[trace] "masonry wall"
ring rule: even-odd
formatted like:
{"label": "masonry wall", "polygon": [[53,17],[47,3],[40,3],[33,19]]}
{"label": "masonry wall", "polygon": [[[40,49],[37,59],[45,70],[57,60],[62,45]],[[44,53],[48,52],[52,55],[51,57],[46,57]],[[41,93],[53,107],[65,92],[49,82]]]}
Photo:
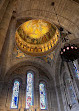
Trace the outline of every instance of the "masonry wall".
{"label": "masonry wall", "polygon": [[[39,85],[40,81],[45,82],[46,86],[47,102],[47,107],[48,107],[46,111],[58,111],[57,104],[56,94],[55,89],[54,82],[52,78],[51,81],[49,77],[49,79],[44,75],[46,74],[42,75],[45,72],[41,72],[41,75],[39,72],[39,70],[38,70],[32,66],[30,67],[26,66],[26,69],[24,66],[21,71],[20,69],[20,74],[18,71],[15,75],[14,73],[17,71],[14,71],[10,76],[10,78],[9,76],[7,81],[5,78],[5,81],[1,82],[0,93],[0,111],[14,111],[12,110],[19,111],[23,111],[27,109],[25,109],[26,95],[26,73],[24,73],[28,71],[26,70],[33,70],[35,72],[34,75],[34,111],[35,111],[36,108],[36,111],[40,111],[41,110],[40,107],[40,102],[39,89]],[[16,80],[17,78],[20,82],[20,87],[19,100],[18,109],[12,109],[10,108],[11,104],[12,95],[13,81]]]}
{"label": "masonry wall", "polygon": [[[10,106],[12,94],[12,82],[9,82],[10,79],[14,77],[16,78],[20,72],[16,74],[16,71],[14,75],[15,76],[11,76],[13,72],[18,67],[23,63],[21,62],[26,62],[22,65],[31,65],[32,66],[36,64],[39,68],[38,69],[38,73],[40,67],[43,67],[43,70],[49,70],[50,74],[47,71],[48,75],[52,75],[52,80],[47,82],[48,86],[47,90],[48,104],[48,110],[51,111],[67,111],[66,104],[65,106],[64,104],[62,94],[63,96],[62,91],[63,93],[62,87],[60,75],[60,69],[58,69],[58,71],[56,66],[53,70],[53,67],[54,65],[50,66],[45,62],[41,60],[34,58],[29,58],[13,59],[12,56],[12,51],[14,44],[15,40],[14,39],[15,33],[17,26],[18,26],[29,18],[33,19],[44,19],[49,22],[52,23],[58,24],[57,18],[53,7],[49,4],[51,4],[51,0],[50,3],[48,0],[44,1],[31,1],[30,3],[30,0],[25,1],[25,0],[16,2],[16,0],[1,0],[0,3],[0,55],[0,63],[1,61],[0,68],[0,111],[11,111]],[[60,22],[60,26],[61,26],[73,33],[70,35],[69,36],[69,40],[71,40],[76,39],[76,40],[78,44],[79,31],[78,27],[79,21],[78,22],[79,14],[79,9],[78,4],[75,3],[70,1],[71,0],[58,0],[60,1],[56,1],[55,6]],[[19,109],[15,110],[22,111],[22,110],[24,111],[25,105],[25,99],[26,83],[24,83],[25,79],[25,76],[23,76],[23,80],[21,75],[25,74],[26,74],[25,70],[22,74],[20,74],[20,78],[24,81],[23,82],[20,90]],[[35,103],[38,104],[37,106],[39,107],[39,91],[38,87],[35,87],[36,92]],[[79,87],[79,82],[78,79],[75,83],[76,85],[77,93],[78,95]],[[42,78],[38,78],[36,84]],[[18,23],[21,19],[23,20],[20,24]],[[57,66],[59,65],[59,63],[55,65]],[[59,54],[56,54],[56,58],[58,55]],[[57,70],[57,71],[55,74],[55,70]],[[18,64],[16,67],[15,64]],[[12,70],[9,69],[12,68]],[[67,110],[69,111],[71,109]],[[13,67],[15,66],[16,68]],[[30,64],[29,63],[30,60]]]}

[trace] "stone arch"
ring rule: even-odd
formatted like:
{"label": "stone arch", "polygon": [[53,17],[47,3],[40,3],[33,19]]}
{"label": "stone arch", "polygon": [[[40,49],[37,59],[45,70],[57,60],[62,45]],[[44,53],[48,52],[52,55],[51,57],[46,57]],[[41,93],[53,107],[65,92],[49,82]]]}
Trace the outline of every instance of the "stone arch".
{"label": "stone arch", "polygon": [[[17,75],[18,72],[17,71],[21,72],[21,70],[20,69],[22,69],[23,70],[23,66],[26,69],[26,72],[29,70],[32,69],[33,71],[35,70],[36,71],[37,70],[37,73],[39,70],[42,69],[46,75],[46,76],[48,76],[48,78],[51,80],[52,78],[51,78],[51,75],[50,76],[48,76],[50,74],[50,71],[48,69],[45,68],[44,67],[43,65],[41,66],[41,64],[37,64],[37,63],[35,63],[34,61],[30,61],[29,59],[28,61],[21,62],[9,68],[9,70],[7,72],[5,76],[5,80],[4,81],[6,81],[6,82],[9,80],[9,78],[11,78],[12,76],[16,76],[15,79],[17,76],[20,76],[21,78],[23,78],[23,73],[22,74],[19,74]],[[24,92],[24,98],[25,98],[26,83],[23,83],[23,85],[22,84],[21,91],[23,89]],[[35,92],[34,95],[36,96],[37,93],[36,91],[38,91],[39,94],[39,91],[36,85],[34,85],[36,88],[34,88],[35,89]],[[38,102],[39,98],[38,98],[34,100],[35,104],[37,103],[39,107],[39,101]],[[10,100],[12,99],[9,96]],[[26,73],[24,73],[24,75],[26,75]],[[10,90],[12,87],[10,87]],[[24,99],[24,102],[25,102],[25,99]],[[20,107],[20,104],[19,104],[19,107]],[[35,66],[34,64],[36,64]],[[12,93],[11,91],[10,93]],[[11,105],[9,104],[9,106]],[[9,98],[8,101],[9,101]],[[11,74],[13,74],[11,75]],[[6,80],[8,80],[6,81]],[[11,103],[9,102],[9,103]],[[15,74],[15,75],[14,75]],[[48,75],[47,74],[48,74]],[[26,78],[25,78],[26,79]],[[23,80],[22,81],[23,81]],[[39,83],[39,82],[38,82]],[[24,88],[24,89],[23,88]],[[8,104],[8,103],[7,103]],[[24,107],[25,107],[25,106]]]}
{"label": "stone arch", "polygon": [[[32,66],[38,69],[38,70],[41,69],[43,69],[41,70],[45,72],[45,73],[48,77],[48,78],[52,79],[53,77],[52,73],[53,75],[52,70],[48,64],[47,64],[43,61],[39,59],[34,59],[28,58],[28,60],[25,59],[17,63],[12,66],[11,65],[5,74],[5,81],[9,79],[8,78],[11,74],[12,72],[21,67],[28,66],[26,67],[31,66]],[[37,61],[38,61],[38,62],[37,63]],[[6,80],[6,78],[7,78],[7,79]]]}
{"label": "stone arch", "polygon": [[[44,10],[32,9],[30,10],[25,10],[19,13],[18,14],[17,18],[15,19],[22,19],[20,18],[30,17],[34,18],[43,19],[50,22],[51,23],[59,24],[58,23],[57,18],[55,13],[53,12],[48,11]],[[59,19],[61,19],[65,22],[60,22],[61,26],[65,28],[67,30],[73,33],[74,32],[73,27],[70,27],[68,26],[70,25],[73,26],[72,25],[76,28],[77,34],[79,30],[78,31],[78,26],[73,22],[67,18],[63,17],[65,16],[59,15],[58,14]],[[65,24],[68,23],[69,25],[67,25]],[[53,18],[53,19],[52,20],[52,18]]]}

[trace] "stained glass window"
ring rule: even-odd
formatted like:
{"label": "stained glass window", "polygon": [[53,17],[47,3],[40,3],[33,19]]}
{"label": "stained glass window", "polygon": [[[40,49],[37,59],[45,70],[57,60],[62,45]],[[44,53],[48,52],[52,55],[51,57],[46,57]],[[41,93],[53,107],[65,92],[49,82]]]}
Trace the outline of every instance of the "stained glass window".
{"label": "stained glass window", "polygon": [[77,78],[79,79],[79,73],[77,61],[73,61],[74,68],[76,73]]}
{"label": "stained glass window", "polygon": [[71,83],[69,79],[67,82],[69,93],[71,101],[71,103],[72,105],[77,103],[76,98],[76,96]]}
{"label": "stained glass window", "polygon": [[40,108],[43,109],[47,109],[46,102],[46,98],[45,85],[42,83],[39,84],[40,97]]}
{"label": "stained glass window", "polygon": [[34,99],[33,94],[34,87],[33,82],[34,82],[33,73],[29,72],[27,74],[27,81],[26,94],[26,109],[29,109],[30,106],[33,105],[34,100],[33,102]]}
{"label": "stained glass window", "polygon": [[73,105],[77,103],[75,91],[72,84],[71,79],[66,73],[64,77],[66,77],[64,79],[66,87],[65,87],[67,92],[66,93],[70,96],[66,96],[70,98],[68,98],[69,101],[67,102],[71,101],[70,102],[69,104]]}
{"label": "stained glass window", "polygon": [[11,104],[11,108],[18,108],[18,102],[19,90],[20,83],[17,81],[14,82],[13,91]]}

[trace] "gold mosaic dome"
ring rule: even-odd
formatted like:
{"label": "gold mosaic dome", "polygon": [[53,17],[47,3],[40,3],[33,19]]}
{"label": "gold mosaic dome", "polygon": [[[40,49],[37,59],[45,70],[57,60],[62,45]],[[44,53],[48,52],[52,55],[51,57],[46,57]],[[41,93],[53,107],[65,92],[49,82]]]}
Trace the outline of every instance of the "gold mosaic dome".
{"label": "gold mosaic dome", "polygon": [[53,50],[56,46],[58,42],[59,38],[60,35],[58,30],[57,27],[56,27],[50,23],[44,20],[30,20],[26,22],[19,27],[16,32],[15,37],[16,43],[19,48],[25,53],[33,56],[40,56],[46,54],[47,54]]}

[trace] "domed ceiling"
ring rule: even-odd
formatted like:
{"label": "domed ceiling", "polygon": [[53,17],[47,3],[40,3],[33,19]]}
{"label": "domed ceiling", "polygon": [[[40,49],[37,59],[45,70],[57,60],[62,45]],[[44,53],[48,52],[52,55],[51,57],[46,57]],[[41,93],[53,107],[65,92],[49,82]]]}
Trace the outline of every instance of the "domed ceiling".
{"label": "domed ceiling", "polygon": [[33,56],[39,56],[50,53],[56,46],[58,44],[59,38],[60,35],[58,30],[57,27],[56,27],[50,23],[46,21],[42,20],[30,20],[26,22],[19,27],[16,32],[15,37],[16,43],[19,48],[25,53]]}

